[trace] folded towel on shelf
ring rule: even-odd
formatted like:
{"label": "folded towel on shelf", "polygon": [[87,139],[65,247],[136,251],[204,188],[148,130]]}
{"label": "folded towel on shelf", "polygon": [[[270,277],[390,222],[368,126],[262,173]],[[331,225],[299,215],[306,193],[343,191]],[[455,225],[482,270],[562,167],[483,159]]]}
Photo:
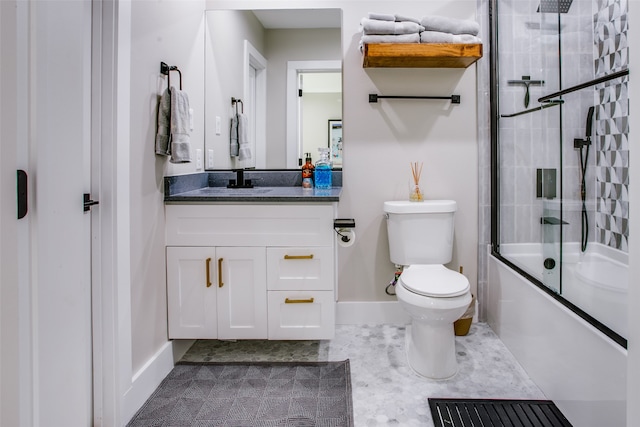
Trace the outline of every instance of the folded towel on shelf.
{"label": "folded towel on shelf", "polygon": [[409,22],[405,21],[401,22],[395,22],[378,20],[363,18],[361,22],[361,26],[363,34],[368,35],[395,35],[417,33],[424,31],[424,27],[414,22]]}
{"label": "folded towel on shelf", "polygon": [[398,22],[404,21],[418,23],[416,24],[420,24],[420,19],[411,17],[404,16],[399,14],[395,14],[394,17],[395,17],[395,21]]}
{"label": "folded towel on shelf", "polygon": [[250,144],[248,138],[248,120],[246,115],[240,113],[236,115],[237,117],[237,127],[238,147],[239,145],[238,154],[238,159],[242,161],[247,160],[252,158],[252,153]]}
{"label": "folded towel on shelf", "polygon": [[169,156],[171,153],[170,148],[170,140],[171,132],[170,125],[171,103],[170,94],[167,88],[161,96],[158,104],[157,121],[157,126],[155,142],[155,153],[158,155]]}
{"label": "folded towel on shelf", "polygon": [[185,163],[191,161],[190,150],[190,138],[189,134],[190,122],[190,114],[189,101],[187,93],[181,90],[172,87],[170,91],[171,101],[171,112],[170,116],[171,138],[171,156],[170,161],[173,163]]}
{"label": "folded towel on shelf", "polygon": [[433,15],[423,17],[420,21],[420,25],[424,27],[426,31],[434,31],[453,34],[469,34],[474,36],[478,35],[480,28],[478,22],[471,20],[464,20]]}
{"label": "folded towel on shelf", "polygon": [[420,43],[420,33],[411,33],[413,34],[391,35],[362,35],[360,42],[360,48],[363,44],[386,43]]}
{"label": "folded towel on shelf", "polygon": [[468,34],[452,34],[443,32],[431,31],[424,31],[420,33],[420,43],[457,43],[461,44],[470,43],[468,44],[477,43],[481,43],[481,39],[475,36]]}
{"label": "folded towel on shelf", "polygon": [[368,18],[370,19],[386,21],[395,21],[396,19],[394,15],[390,14],[386,14],[370,12],[368,14]]}

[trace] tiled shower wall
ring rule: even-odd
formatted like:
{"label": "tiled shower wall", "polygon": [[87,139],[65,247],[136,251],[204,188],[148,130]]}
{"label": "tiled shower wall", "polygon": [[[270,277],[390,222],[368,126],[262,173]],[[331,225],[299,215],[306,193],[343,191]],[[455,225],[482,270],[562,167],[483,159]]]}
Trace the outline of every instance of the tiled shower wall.
{"label": "tiled shower wall", "polygon": [[[629,177],[629,131],[628,114],[629,110],[628,89],[628,78],[624,77],[608,83],[596,89],[595,94],[597,137],[595,141],[597,153],[596,176],[596,241],[622,251],[628,252],[629,224],[629,195],[628,191]],[[627,0],[597,0],[595,4],[594,23],[594,64],[595,76],[599,77],[628,68],[629,47],[627,37],[628,24],[627,17],[628,5]]]}

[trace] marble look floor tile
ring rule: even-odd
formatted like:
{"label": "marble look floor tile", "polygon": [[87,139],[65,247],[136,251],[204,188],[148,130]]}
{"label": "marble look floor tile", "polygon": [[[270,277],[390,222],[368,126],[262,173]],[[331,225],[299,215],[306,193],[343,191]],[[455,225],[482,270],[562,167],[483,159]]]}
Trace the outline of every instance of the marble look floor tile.
{"label": "marble look floor tile", "polygon": [[236,341],[198,340],[182,359],[188,361],[331,361],[350,359],[355,426],[433,426],[427,400],[431,397],[545,399],[544,395],[528,376],[487,324],[474,322],[467,336],[456,337],[456,350],[460,371],[452,378],[447,380],[429,380],[415,373],[407,363],[405,348],[408,327],[395,325],[337,325],[334,340],[310,341],[274,341],[258,340]]}

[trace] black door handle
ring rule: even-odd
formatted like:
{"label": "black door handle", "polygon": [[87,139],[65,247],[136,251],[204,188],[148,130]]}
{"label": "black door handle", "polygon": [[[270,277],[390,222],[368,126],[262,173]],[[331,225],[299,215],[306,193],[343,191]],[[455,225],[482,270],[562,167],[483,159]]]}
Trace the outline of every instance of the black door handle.
{"label": "black door handle", "polygon": [[83,207],[83,211],[86,212],[90,210],[91,206],[99,204],[99,202],[90,199],[90,194],[88,193],[84,193],[83,196],[83,200],[84,202]]}
{"label": "black door handle", "polygon": [[17,170],[17,218],[20,219],[25,217],[27,213],[28,209],[27,188],[27,173],[23,170]]}

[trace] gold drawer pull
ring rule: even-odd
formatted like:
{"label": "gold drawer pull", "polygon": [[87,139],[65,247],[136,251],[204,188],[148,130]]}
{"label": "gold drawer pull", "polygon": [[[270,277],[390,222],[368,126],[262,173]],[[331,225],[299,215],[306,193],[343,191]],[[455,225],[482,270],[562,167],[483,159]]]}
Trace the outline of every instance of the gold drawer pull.
{"label": "gold drawer pull", "polygon": [[206,259],[206,283],[207,283],[206,287],[209,288],[212,284],[210,280],[210,265],[211,259],[210,257]]}
{"label": "gold drawer pull", "polygon": [[313,259],[313,254],[309,254],[311,255],[284,255],[284,259],[286,260],[293,259]]}
{"label": "gold drawer pull", "polygon": [[222,266],[223,258],[219,258],[218,261],[218,284],[219,288],[223,287],[224,285],[224,283],[222,281]]}
{"label": "gold drawer pull", "polygon": [[292,299],[286,298],[285,301],[286,304],[305,303],[313,303],[314,301],[314,297],[307,299]]}

